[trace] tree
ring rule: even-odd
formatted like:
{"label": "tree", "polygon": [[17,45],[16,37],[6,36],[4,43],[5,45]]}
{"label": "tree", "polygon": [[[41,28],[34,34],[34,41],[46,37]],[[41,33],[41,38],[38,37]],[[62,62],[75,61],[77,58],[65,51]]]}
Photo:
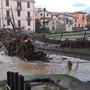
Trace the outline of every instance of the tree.
{"label": "tree", "polygon": [[36,26],[35,27],[36,33],[50,33],[49,28],[42,27],[40,20],[36,19],[36,23],[35,21]]}
{"label": "tree", "polygon": [[90,12],[87,16],[87,26],[86,26],[89,30],[90,28]]}
{"label": "tree", "polygon": [[41,23],[39,19],[36,19],[35,22],[35,27],[36,33],[40,33],[40,31]]}

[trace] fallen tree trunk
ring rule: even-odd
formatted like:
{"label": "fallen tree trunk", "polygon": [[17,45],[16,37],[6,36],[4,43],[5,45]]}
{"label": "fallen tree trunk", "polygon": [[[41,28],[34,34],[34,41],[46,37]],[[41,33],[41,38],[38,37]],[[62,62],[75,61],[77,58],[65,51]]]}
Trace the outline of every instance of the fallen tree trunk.
{"label": "fallen tree trunk", "polygon": [[0,40],[5,47],[8,51],[8,55],[11,56],[17,56],[27,60],[27,61],[34,60],[42,60],[43,61],[47,59],[47,54],[43,52],[39,51],[37,52],[35,51],[35,47],[32,43],[32,39],[26,34],[22,35],[18,34],[20,35],[17,34],[17,35],[13,33],[4,32],[1,36],[1,40]]}

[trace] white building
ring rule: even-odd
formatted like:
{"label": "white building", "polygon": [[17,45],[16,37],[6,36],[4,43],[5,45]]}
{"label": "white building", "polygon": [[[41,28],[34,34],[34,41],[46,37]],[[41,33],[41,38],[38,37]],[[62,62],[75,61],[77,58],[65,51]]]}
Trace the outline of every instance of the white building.
{"label": "white building", "polygon": [[35,32],[35,6],[34,8],[35,3],[34,0],[0,0],[0,17],[1,15],[0,20],[0,27],[6,26],[4,27],[12,29],[12,26],[10,22],[10,19],[13,20],[12,18],[13,16],[12,15],[12,11],[14,16],[15,25],[18,29],[29,30],[32,32]]}
{"label": "white building", "polygon": [[50,22],[48,24],[49,30],[53,33],[57,32],[58,33],[68,31],[73,31],[72,27],[73,28],[74,17],[64,13],[51,13],[52,15],[52,20],[50,20]]}
{"label": "white building", "polygon": [[43,8],[36,8],[35,14],[35,18],[40,20],[42,26],[43,26],[45,22],[45,28],[49,28],[47,27],[49,22],[51,19],[51,14],[46,11],[46,8],[44,12]]}

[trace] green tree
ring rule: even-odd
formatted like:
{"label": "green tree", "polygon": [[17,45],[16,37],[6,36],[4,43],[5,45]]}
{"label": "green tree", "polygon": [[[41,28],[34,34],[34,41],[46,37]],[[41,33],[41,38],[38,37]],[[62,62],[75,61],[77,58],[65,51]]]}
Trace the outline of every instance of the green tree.
{"label": "green tree", "polygon": [[36,33],[40,33],[40,31],[41,23],[39,19],[36,19],[35,22],[35,27]]}
{"label": "green tree", "polygon": [[36,19],[35,22],[36,25],[35,26],[36,33],[50,33],[49,28],[46,28],[42,27],[41,23],[39,19]]}
{"label": "green tree", "polygon": [[89,30],[90,28],[90,12],[87,16],[87,26],[86,26]]}

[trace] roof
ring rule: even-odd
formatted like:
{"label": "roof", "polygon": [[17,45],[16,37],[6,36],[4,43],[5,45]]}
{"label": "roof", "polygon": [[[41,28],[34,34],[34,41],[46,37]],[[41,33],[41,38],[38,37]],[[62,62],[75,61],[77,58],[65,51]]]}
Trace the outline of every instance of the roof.
{"label": "roof", "polygon": [[85,12],[78,11],[78,12],[71,13],[74,14],[88,14]]}
{"label": "roof", "polygon": [[14,0],[12,1],[16,1],[27,2],[31,2],[35,3],[35,1],[33,0]]}
{"label": "roof", "polygon": [[48,10],[48,14],[49,13],[53,16],[57,16],[61,14],[60,12],[49,12]]}

